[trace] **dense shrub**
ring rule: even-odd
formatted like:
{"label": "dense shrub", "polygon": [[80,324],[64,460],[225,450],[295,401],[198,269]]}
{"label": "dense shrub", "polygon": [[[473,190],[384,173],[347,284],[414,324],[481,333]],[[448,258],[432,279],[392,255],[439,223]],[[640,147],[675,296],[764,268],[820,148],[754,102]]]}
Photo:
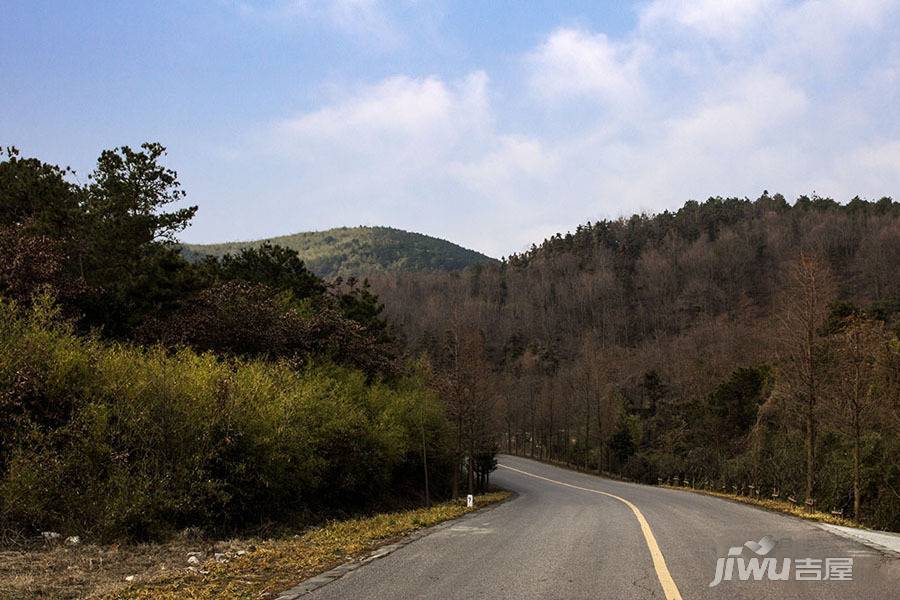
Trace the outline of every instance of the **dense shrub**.
{"label": "dense shrub", "polygon": [[138,332],[137,338],[147,342],[158,342],[168,347],[187,346],[199,352],[212,352],[222,355],[250,358],[305,360],[311,357],[325,357],[336,363],[360,369],[370,376],[394,374],[393,357],[386,354],[373,336],[369,335],[359,323],[343,316],[336,307],[322,306],[312,309],[310,300],[298,301],[289,290],[280,292],[265,285],[240,281],[226,281],[202,291],[180,309],[162,318],[149,320]]}
{"label": "dense shrub", "polygon": [[49,289],[66,304],[73,304],[87,292],[82,280],[65,272],[64,265],[67,259],[61,244],[48,236],[29,233],[27,225],[0,225],[0,295],[22,301],[28,301]]}
{"label": "dense shrub", "polygon": [[339,507],[348,510],[370,506],[394,486],[419,487],[422,430],[433,464],[441,464],[446,432],[441,406],[416,375],[402,377],[392,384],[368,383],[364,372],[327,363],[311,364],[298,369],[296,364],[224,358],[187,350],[171,352],[76,336],[71,326],[59,319],[51,303],[45,301],[28,310],[0,300],[0,519],[7,525],[76,533],[101,539],[119,538],[148,539],[180,527],[199,525],[210,530],[238,527]]}

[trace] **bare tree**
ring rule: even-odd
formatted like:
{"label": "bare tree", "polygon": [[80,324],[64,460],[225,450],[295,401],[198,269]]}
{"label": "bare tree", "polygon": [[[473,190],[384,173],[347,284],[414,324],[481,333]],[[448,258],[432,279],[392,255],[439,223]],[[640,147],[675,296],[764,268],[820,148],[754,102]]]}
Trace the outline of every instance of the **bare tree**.
{"label": "bare tree", "polygon": [[875,383],[877,375],[878,356],[886,347],[887,341],[882,323],[854,315],[847,318],[841,331],[835,336],[838,353],[838,372],[836,376],[836,389],[838,393],[838,407],[843,416],[849,421],[848,425],[853,439],[853,500],[854,518],[858,520],[860,515],[860,487],[861,441],[862,429],[870,419],[878,402]]}
{"label": "bare tree", "polygon": [[801,253],[798,259],[788,267],[777,319],[778,323],[779,345],[778,349],[781,367],[781,380],[788,389],[788,396],[802,408],[805,433],[805,465],[806,471],[805,498],[812,501],[815,482],[816,461],[817,407],[825,370],[823,346],[819,331],[825,320],[828,307],[834,298],[835,288],[829,268],[822,259],[806,253]]}

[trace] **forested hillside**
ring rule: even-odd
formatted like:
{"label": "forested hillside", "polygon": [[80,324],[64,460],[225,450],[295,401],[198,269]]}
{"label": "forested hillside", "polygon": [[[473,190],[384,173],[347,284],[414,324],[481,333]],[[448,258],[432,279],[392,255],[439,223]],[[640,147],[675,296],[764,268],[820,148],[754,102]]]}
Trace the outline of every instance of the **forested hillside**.
{"label": "forested hillside", "polygon": [[500,441],[504,450],[621,474],[647,483],[676,476],[718,489],[756,490],[815,501],[822,510],[844,510],[875,526],[900,528],[900,251],[900,204],[886,198],[873,203],[855,199],[845,205],[822,197],[801,197],[791,206],[779,195],[764,194],[757,201],[715,198],[703,203],[689,202],[677,211],[586,224],[502,262],[457,273],[397,274],[372,279],[387,308],[388,317],[399,324],[411,348],[429,352],[443,375],[445,393],[463,445],[477,451]]}
{"label": "forested hillside", "polygon": [[0,168],[0,526],[19,531],[65,528],[101,538],[154,538],[187,525],[232,529],[268,520],[366,509],[396,493],[410,501],[484,487],[498,448],[649,482],[676,477],[716,489],[754,491],[806,499],[825,510],[842,510],[873,526],[900,529],[900,204],[886,198],[873,202],[801,197],[791,206],[780,195],[686,203],[679,211],[586,224],[519,255],[458,270],[388,271],[365,257],[351,260],[373,283],[327,282],[309,270],[296,250],[268,242],[193,261],[185,261],[175,240],[197,208],[170,209],[184,198],[175,172],[164,166],[161,145],[103,151],[87,183],[79,183],[70,172],[7,149]]}
{"label": "forested hillside", "polygon": [[295,250],[311,271],[324,278],[367,276],[376,272],[413,271],[445,271],[458,270],[469,266],[496,262],[494,259],[444,240],[420,234],[387,227],[343,227],[324,231],[308,232],[256,241],[201,245],[186,245],[183,250],[188,258],[195,260],[204,255],[219,257],[247,248],[255,248],[266,242]]}

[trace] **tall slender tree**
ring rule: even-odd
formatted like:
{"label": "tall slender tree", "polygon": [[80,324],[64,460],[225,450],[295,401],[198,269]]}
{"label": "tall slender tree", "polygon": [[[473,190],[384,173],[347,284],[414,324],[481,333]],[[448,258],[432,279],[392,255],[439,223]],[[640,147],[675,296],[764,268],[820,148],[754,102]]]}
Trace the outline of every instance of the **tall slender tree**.
{"label": "tall slender tree", "polygon": [[861,505],[860,480],[862,431],[873,414],[879,399],[876,387],[877,369],[879,355],[886,351],[888,341],[884,334],[883,323],[857,315],[852,315],[847,318],[841,331],[836,334],[838,369],[835,378],[838,395],[838,407],[848,426],[853,442],[853,511],[855,519],[859,520]]}
{"label": "tall slender tree", "polygon": [[813,499],[816,471],[816,450],[819,398],[825,377],[825,361],[823,341],[819,334],[827,315],[827,311],[835,296],[835,287],[830,270],[824,260],[812,254],[803,252],[787,269],[778,315],[780,374],[790,399],[800,407],[804,426],[805,464],[805,497],[809,502]]}

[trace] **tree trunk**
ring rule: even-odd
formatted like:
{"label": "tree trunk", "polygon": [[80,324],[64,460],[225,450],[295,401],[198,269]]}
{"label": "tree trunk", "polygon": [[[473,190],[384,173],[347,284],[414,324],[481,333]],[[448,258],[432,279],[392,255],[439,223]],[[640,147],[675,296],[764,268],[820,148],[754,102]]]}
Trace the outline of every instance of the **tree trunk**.
{"label": "tree trunk", "polygon": [[588,399],[585,405],[586,410],[585,419],[585,448],[584,467],[585,471],[589,470],[589,462],[591,446],[590,441],[590,401]]}
{"label": "tree trunk", "polygon": [[518,440],[517,438],[517,455],[524,455],[526,451],[525,447],[526,433],[526,426],[524,416],[520,423],[520,435]]}
{"label": "tree trunk", "polygon": [[461,465],[461,445],[462,423],[461,415],[458,415],[457,420],[457,431],[456,446],[454,454],[454,465],[452,481],[452,496],[454,500],[459,497],[459,473]]}
{"label": "tree trunk", "polygon": [[553,449],[554,441],[554,426],[553,389],[550,390],[549,411],[549,429],[547,437],[548,443],[548,451],[547,453],[549,461],[552,462],[554,457]]}
{"label": "tree trunk", "polygon": [[808,400],[806,417],[805,438],[806,460],[806,488],[805,493],[807,501],[813,498],[814,481],[815,459],[815,430],[814,401],[812,398]]}
{"label": "tree trunk", "polygon": [[807,385],[806,440],[806,499],[811,500],[813,496],[815,472],[815,456],[816,430],[815,416],[816,394],[816,367],[814,355],[814,340],[815,332],[813,319],[809,318],[807,326],[805,353],[806,351]]}
{"label": "tree trunk", "polygon": [[424,477],[425,499],[427,507],[431,507],[429,479],[428,469],[426,436],[424,422],[424,415],[423,413],[421,426],[422,448],[422,454]]}
{"label": "tree trunk", "polygon": [[470,428],[469,451],[468,478],[468,494],[474,494],[474,469],[475,465],[474,444],[474,433]]}
{"label": "tree trunk", "polygon": [[[854,444],[853,457],[854,461],[853,468],[853,497],[854,519],[858,521],[860,517],[860,492],[859,488],[860,470],[860,446],[861,428],[860,424],[861,402],[860,390],[861,386],[861,369],[859,360],[854,360],[854,379],[852,403],[852,421],[854,440]],[[854,336],[853,341],[855,342],[853,346],[857,357],[861,354],[859,344],[859,336]]]}
{"label": "tree trunk", "polygon": [[603,467],[603,429],[602,406],[602,394],[598,394],[597,405],[597,425],[598,447],[598,455],[597,472],[598,474],[602,473]]}
{"label": "tree trunk", "polygon": [[533,390],[530,390],[531,398],[531,429],[530,452],[530,458],[534,459],[535,453],[536,429],[535,418],[535,402]]}
{"label": "tree trunk", "polygon": [[854,514],[854,519],[859,521],[860,517],[860,447],[861,443],[860,436],[860,426],[859,411],[854,411],[854,449],[853,456],[854,460],[853,471]]}

